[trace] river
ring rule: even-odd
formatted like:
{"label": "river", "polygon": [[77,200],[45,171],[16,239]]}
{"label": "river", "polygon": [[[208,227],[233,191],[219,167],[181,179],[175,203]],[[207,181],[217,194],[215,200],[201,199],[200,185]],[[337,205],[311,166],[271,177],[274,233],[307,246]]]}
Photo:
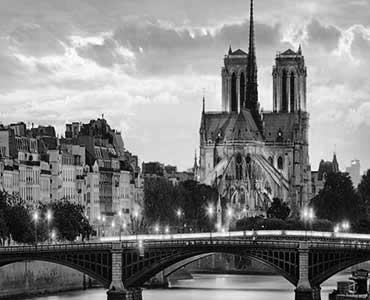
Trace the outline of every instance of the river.
{"label": "river", "polygon": [[[218,300],[244,300],[248,299],[255,300],[274,300],[278,299],[285,300],[294,300],[294,287],[287,281],[283,278],[278,276],[263,276],[241,275],[194,275],[194,279],[190,280],[181,280],[171,284],[171,289],[143,290],[143,300],[203,300],[207,299]],[[103,289],[93,289],[85,291],[68,292],[50,296],[24,298],[31,300],[106,300],[106,291]],[[328,300],[328,294],[336,287],[336,281],[346,279],[350,276],[347,275],[340,275],[332,278],[322,285],[322,300]]]}

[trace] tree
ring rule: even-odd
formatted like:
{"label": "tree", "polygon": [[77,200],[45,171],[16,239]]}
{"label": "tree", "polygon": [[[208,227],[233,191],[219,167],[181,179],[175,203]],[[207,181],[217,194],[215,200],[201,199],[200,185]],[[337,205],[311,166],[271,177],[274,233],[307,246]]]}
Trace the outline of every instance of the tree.
{"label": "tree", "polygon": [[274,198],[270,206],[267,211],[267,215],[271,218],[281,219],[282,220],[286,220],[288,217],[290,213],[290,209],[286,202],[283,202],[282,199],[276,198]]}
{"label": "tree", "polygon": [[[80,234],[84,240],[84,238],[88,238],[92,234],[93,230],[86,217],[84,213],[83,207],[81,205],[72,203],[66,200],[61,201],[53,202],[47,207],[52,210],[53,214],[53,225],[56,229],[58,233],[58,237],[61,239],[65,239],[69,241],[74,241]],[[45,210],[45,208],[42,209]]]}
{"label": "tree", "polygon": [[315,198],[310,201],[315,210],[318,218],[325,219],[335,222],[340,222],[346,219],[353,223],[364,216],[364,212],[361,206],[360,200],[357,194],[355,193],[351,179],[347,173],[331,173],[327,175],[324,187]]}
{"label": "tree", "polygon": [[366,174],[362,176],[362,179],[359,185],[358,186],[358,194],[360,198],[361,202],[361,203],[368,214],[369,214],[370,206],[370,168],[366,173]]}

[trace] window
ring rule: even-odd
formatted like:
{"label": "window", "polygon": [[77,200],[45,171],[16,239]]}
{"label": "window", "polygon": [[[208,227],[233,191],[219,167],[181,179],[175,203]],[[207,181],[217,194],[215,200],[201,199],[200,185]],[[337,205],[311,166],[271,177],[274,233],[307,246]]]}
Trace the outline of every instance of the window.
{"label": "window", "polygon": [[295,76],[294,72],[292,72],[290,78],[290,111],[293,112],[295,111]]}
{"label": "window", "polygon": [[244,73],[241,73],[240,76],[240,101],[241,105],[245,106],[246,105],[245,102],[246,101],[245,96],[245,78]]}
{"label": "window", "polygon": [[278,168],[279,170],[283,170],[284,166],[284,162],[282,157],[280,156],[278,159]]}
{"label": "window", "polygon": [[235,170],[236,174],[235,175],[237,180],[241,180],[242,178],[242,158],[240,153],[238,153],[236,157],[236,161],[235,159],[236,165]]}
{"label": "window", "polygon": [[237,102],[237,80],[236,75],[237,74],[233,73],[231,79],[231,110],[232,112],[236,112],[238,111]]}
{"label": "window", "polygon": [[282,102],[281,111],[284,112],[288,112],[288,99],[287,82],[288,78],[286,69],[285,71],[284,69],[282,77]]}

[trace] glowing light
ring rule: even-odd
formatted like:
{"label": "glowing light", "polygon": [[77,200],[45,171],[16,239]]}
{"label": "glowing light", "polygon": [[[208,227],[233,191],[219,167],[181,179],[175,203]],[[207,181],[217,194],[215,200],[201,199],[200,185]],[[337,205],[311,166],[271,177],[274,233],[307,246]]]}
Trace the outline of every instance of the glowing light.
{"label": "glowing light", "polygon": [[230,207],[227,211],[227,213],[228,217],[232,217],[233,213],[232,209]]}
{"label": "glowing light", "polygon": [[155,225],[155,232],[158,233],[159,231],[159,225]]}
{"label": "glowing light", "polygon": [[166,226],[165,229],[165,233],[168,234],[169,232],[169,226]]}
{"label": "glowing light", "polygon": [[33,215],[33,219],[36,223],[38,220],[39,216],[37,211],[35,211]]}
{"label": "glowing light", "polygon": [[46,217],[48,222],[50,222],[52,218],[52,214],[50,210],[48,210],[47,213]]}
{"label": "glowing light", "polygon": [[207,210],[209,216],[212,217],[214,212],[214,210],[213,206],[209,206]]}

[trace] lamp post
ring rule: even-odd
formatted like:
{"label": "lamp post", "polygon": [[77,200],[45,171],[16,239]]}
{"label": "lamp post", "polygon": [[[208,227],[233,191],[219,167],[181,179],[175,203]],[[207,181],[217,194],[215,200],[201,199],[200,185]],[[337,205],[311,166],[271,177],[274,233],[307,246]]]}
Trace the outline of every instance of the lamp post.
{"label": "lamp post", "polygon": [[227,211],[227,216],[228,222],[227,226],[228,224],[228,229],[230,232],[230,225],[233,215],[233,211],[231,207],[229,207]]}
{"label": "lamp post", "polygon": [[51,239],[50,234],[51,236],[50,229],[50,225],[52,218],[52,213],[50,209],[48,209],[47,212],[46,216],[47,222],[48,239],[48,242],[50,242],[50,237]]}
{"label": "lamp post", "polygon": [[35,228],[35,241],[36,247],[38,242],[37,231],[37,224],[39,216],[37,211],[35,211],[33,215],[34,224]]}
{"label": "lamp post", "polygon": [[304,208],[302,216],[303,216],[303,220],[305,225],[305,240],[307,240],[307,221],[310,225],[311,234],[312,236],[312,223],[314,219],[315,218],[313,209],[311,208],[306,208],[308,207]]}
{"label": "lamp post", "polygon": [[181,209],[180,208],[176,211],[176,215],[178,220],[178,231],[177,229],[178,233],[180,231],[180,227],[181,219],[183,213]]}
{"label": "lamp post", "polygon": [[105,236],[105,225],[106,217],[104,216],[102,216],[102,229],[103,227],[102,232],[103,234],[101,235]]}
{"label": "lamp post", "polygon": [[341,225],[341,226],[344,232],[345,231],[349,231],[350,227],[350,225],[348,221],[343,221]]}
{"label": "lamp post", "polygon": [[134,231],[136,236],[136,240],[138,240],[138,221],[139,213],[140,212],[136,211],[134,213]]}
{"label": "lamp post", "polygon": [[156,224],[154,229],[156,234],[160,233],[159,232],[159,226],[160,225]]}
{"label": "lamp post", "polygon": [[[214,210],[213,206],[209,206],[207,209],[208,217],[209,215],[210,223],[212,224],[213,214],[214,216]],[[210,228],[210,239],[212,239],[212,226]]]}
{"label": "lamp post", "polygon": [[112,234],[113,237],[114,235],[115,224],[114,219],[111,224]]}

